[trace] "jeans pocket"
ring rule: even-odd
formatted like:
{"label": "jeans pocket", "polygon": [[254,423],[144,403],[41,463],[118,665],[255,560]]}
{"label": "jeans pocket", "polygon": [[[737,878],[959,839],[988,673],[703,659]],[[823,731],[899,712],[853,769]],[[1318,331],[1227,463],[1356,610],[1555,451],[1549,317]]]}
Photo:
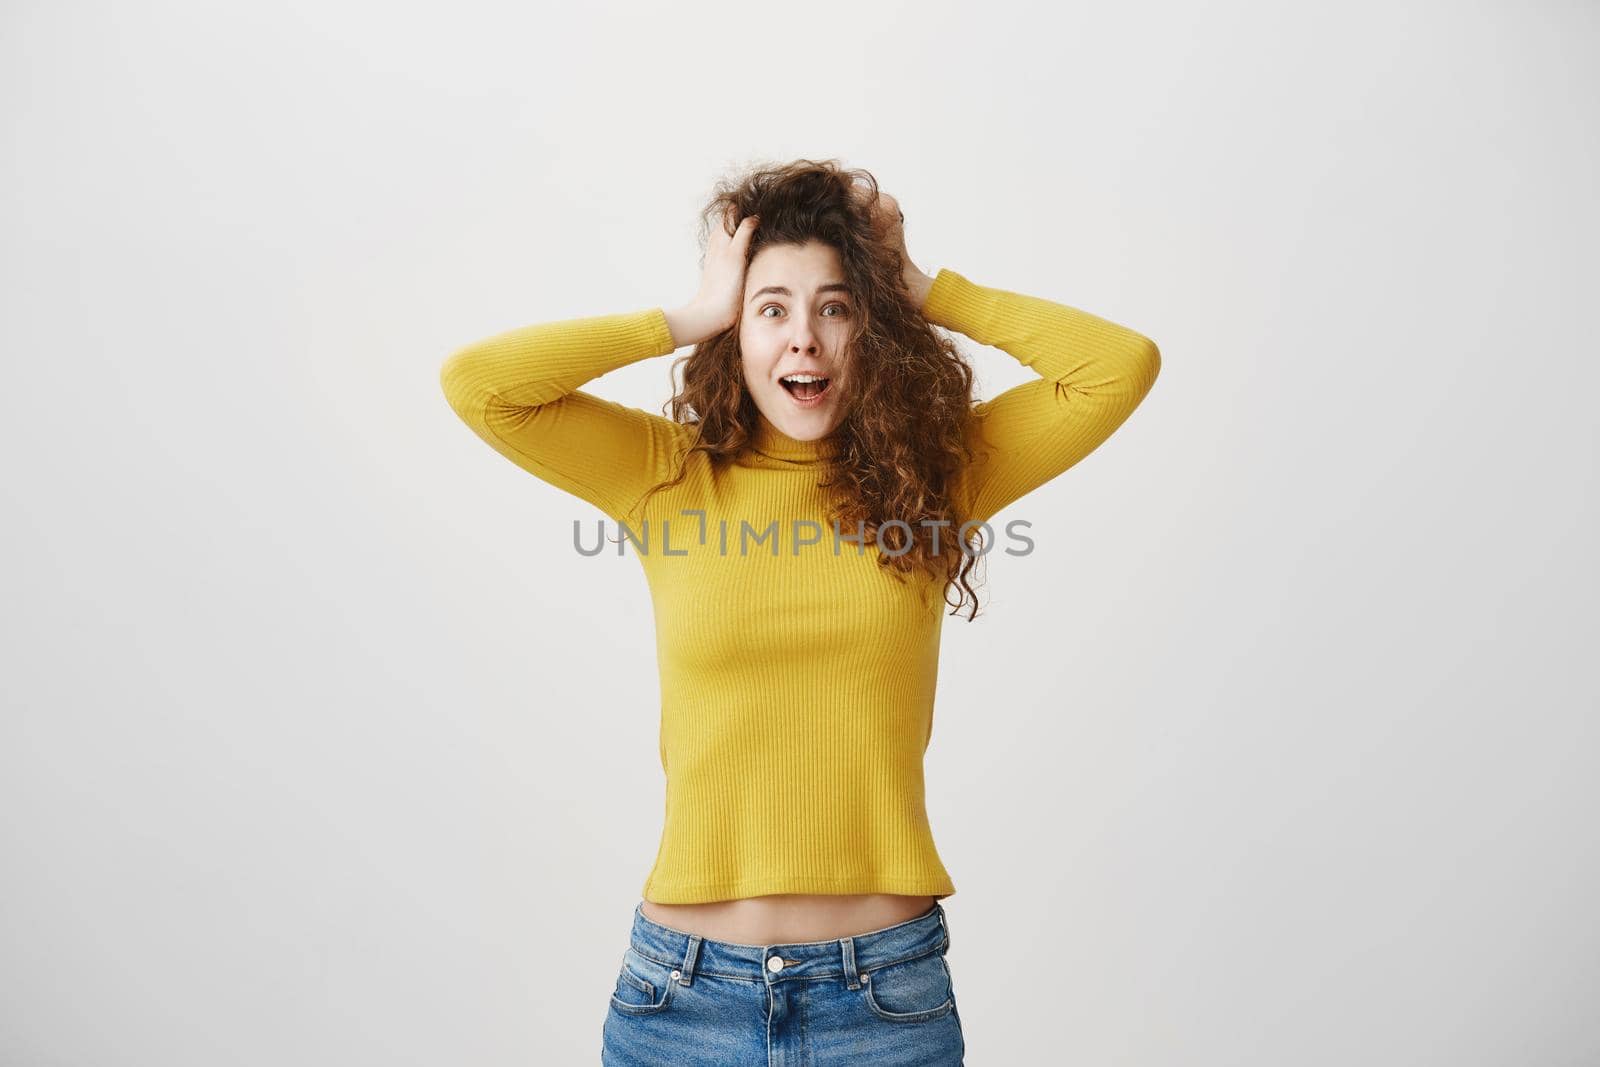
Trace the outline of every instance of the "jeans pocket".
{"label": "jeans pocket", "polygon": [[630,947],[624,954],[610,999],[611,1006],[621,1014],[636,1015],[652,1014],[666,1009],[671,1002],[680,972],[676,969],[644,956]]}
{"label": "jeans pocket", "polygon": [[865,1001],[875,1015],[888,1021],[900,1023],[918,1023],[940,1018],[950,1013],[954,1007],[953,986],[950,972],[942,951],[884,966],[861,974]]}

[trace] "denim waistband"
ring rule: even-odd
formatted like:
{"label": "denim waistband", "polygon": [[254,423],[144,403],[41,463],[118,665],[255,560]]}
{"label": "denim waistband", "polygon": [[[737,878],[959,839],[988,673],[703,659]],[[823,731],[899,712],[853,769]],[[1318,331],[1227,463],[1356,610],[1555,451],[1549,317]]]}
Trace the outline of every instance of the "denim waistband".
{"label": "denim waistband", "polygon": [[630,942],[634,952],[680,971],[679,984],[690,985],[693,977],[701,975],[771,983],[800,979],[844,978],[849,988],[858,988],[860,973],[948,949],[949,939],[944,907],[937,902],[921,916],[887,927],[850,936],[822,941],[752,945],[705,938],[659,924],[644,915],[641,903],[635,906]]}

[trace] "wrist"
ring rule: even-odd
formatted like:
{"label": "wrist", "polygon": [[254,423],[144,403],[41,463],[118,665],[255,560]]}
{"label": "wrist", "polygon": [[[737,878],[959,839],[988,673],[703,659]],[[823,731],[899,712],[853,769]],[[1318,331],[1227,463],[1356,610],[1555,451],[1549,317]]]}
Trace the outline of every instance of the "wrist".
{"label": "wrist", "polygon": [[920,311],[926,301],[934,282],[934,277],[914,268],[908,268],[903,275],[904,282],[914,307]]}
{"label": "wrist", "polygon": [[671,309],[663,309],[675,347],[680,348],[699,343],[723,331],[727,326],[720,318],[693,303]]}

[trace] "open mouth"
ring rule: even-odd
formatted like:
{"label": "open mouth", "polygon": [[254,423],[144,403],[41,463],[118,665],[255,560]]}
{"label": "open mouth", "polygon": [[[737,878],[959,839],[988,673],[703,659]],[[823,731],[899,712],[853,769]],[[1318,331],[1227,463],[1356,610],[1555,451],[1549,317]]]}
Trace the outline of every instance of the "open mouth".
{"label": "open mouth", "polygon": [[780,379],[780,383],[793,399],[804,407],[818,403],[831,385],[831,378],[807,374],[793,374]]}

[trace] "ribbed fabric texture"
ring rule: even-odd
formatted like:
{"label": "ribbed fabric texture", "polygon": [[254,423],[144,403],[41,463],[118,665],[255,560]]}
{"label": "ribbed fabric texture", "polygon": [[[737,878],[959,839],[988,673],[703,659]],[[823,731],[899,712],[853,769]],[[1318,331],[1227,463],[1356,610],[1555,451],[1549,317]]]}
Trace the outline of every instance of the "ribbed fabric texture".
{"label": "ribbed fabric texture", "polygon": [[[900,582],[878,565],[875,539],[846,528],[837,542],[818,480],[826,469],[828,443],[793,440],[762,416],[755,446],[734,464],[717,472],[702,452],[690,456],[684,480],[638,504],[650,487],[674,476],[694,428],[578,390],[578,386],[620,366],[675,351],[664,311],[655,309],[524,326],[452,353],[440,375],[451,408],[490,446],[526,470],[628,524],[653,597],[661,694],[660,755],[667,782],[661,846],[642,888],[645,900],[689,904],[779,893],[953,895],[955,887],[936,849],[925,807],[923,759],[931,734],[944,603],[942,581],[912,577]],[[1157,346],[1139,333],[1063,304],[979,285],[948,269],[940,270],[922,309],[928,321],[1007,352],[1041,376],[973,407],[979,458],[957,483],[960,514],[985,520],[1087,456],[1123,422],[1150,390],[1161,366]]]}

